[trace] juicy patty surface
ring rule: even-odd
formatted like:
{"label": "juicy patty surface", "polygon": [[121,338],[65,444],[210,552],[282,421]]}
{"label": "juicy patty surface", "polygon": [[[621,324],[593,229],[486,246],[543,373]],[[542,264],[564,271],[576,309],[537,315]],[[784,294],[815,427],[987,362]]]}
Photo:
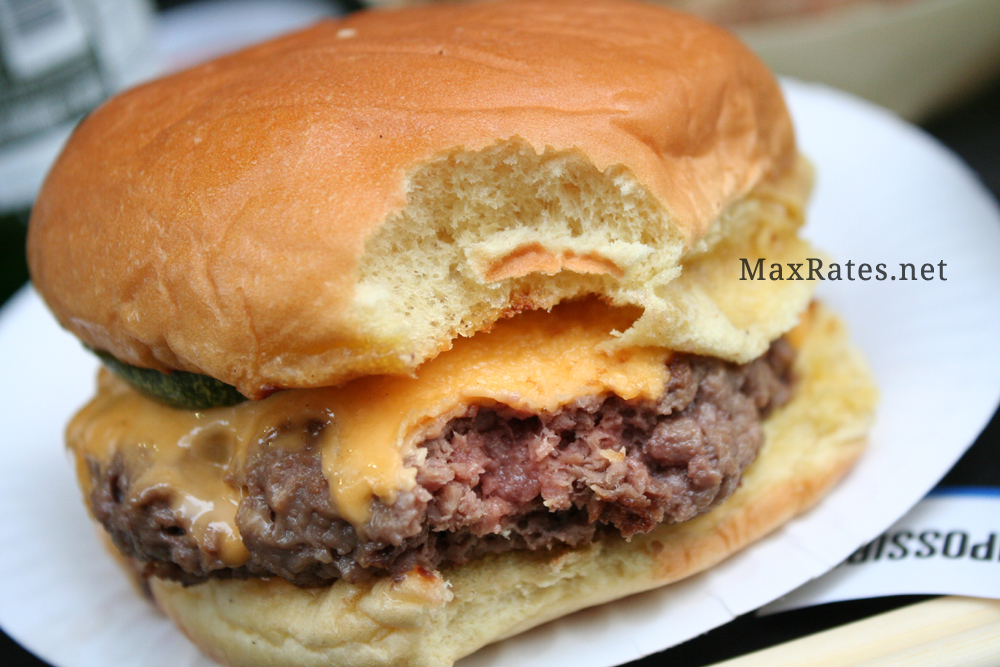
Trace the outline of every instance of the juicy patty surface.
{"label": "juicy patty surface", "polygon": [[669,384],[660,401],[626,401],[616,396],[597,396],[575,401],[555,413],[526,414],[501,405],[471,406],[464,415],[447,423],[441,434],[420,444],[406,463],[417,469],[416,486],[387,505],[377,501],[370,521],[358,530],[335,512],[322,468],[319,443],[324,425],[313,421],[288,422],[286,428],[301,429],[303,446],[289,449],[262,440],[247,460],[236,521],[251,558],[240,568],[228,568],[213,555],[211,545],[199,544],[171,508],[168,497],[146,492],[141,503],[125,502],[134,474],[119,457],[103,468],[91,461],[94,485],[89,499],[94,516],[105,526],[118,548],[145,573],[195,584],[209,577],[279,576],[299,586],[321,586],[341,577],[352,581],[403,572],[417,565],[430,568],[463,563],[486,553],[582,545],[607,532],[627,537],[651,530],[660,523],[686,521],[706,512],[730,496],[763,443],[762,416],[790,397],[793,350],[782,338],[761,358],[741,366],[706,357],[678,354],[669,361]]}

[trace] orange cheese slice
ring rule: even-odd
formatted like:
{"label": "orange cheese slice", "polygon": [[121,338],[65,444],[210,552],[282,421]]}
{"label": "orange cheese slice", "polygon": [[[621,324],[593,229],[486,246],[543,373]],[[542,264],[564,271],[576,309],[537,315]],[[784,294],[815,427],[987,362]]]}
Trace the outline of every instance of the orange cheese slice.
{"label": "orange cheese slice", "polygon": [[626,399],[659,399],[666,387],[670,351],[651,347],[605,353],[600,346],[625,329],[641,314],[637,310],[615,308],[589,300],[559,306],[550,312],[532,311],[497,323],[491,331],[456,341],[452,348],[422,366],[415,377],[375,376],[355,380],[339,387],[282,391],[262,400],[198,412],[173,409],[146,398],[109,373],[101,373],[98,396],[78,414],[68,428],[68,443],[78,456],[79,473],[85,493],[91,493],[88,460],[107,467],[119,455],[132,474],[128,502],[138,502],[153,488],[171,498],[171,507],[198,542],[229,567],[240,566],[247,558],[234,517],[241,497],[241,471],[251,448],[265,441],[268,446],[302,447],[301,437],[285,427],[290,423],[319,422],[322,462],[335,510],[363,534],[375,498],[390,505],[400,491],[414,488],[416,470],[404,464],[409,453],[448,419],[462,415],[470,406],[502,404],[529,413],[554,412],[582,397],[616,395]]}

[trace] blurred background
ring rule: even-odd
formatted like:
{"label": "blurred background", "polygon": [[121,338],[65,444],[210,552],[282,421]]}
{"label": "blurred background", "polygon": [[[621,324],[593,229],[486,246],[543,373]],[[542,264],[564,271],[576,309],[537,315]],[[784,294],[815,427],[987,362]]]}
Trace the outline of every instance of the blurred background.
{"label": "blurred background", "polygon": [[[364,9],[367,3],[347,0],[0,0],[0,305],[28,281],[24,244],[31,204],[49,166],[80,119],[109,95],[142,81],[331,16]],[[1000,0],[662,0],[663,4],[695,13],[734,30],[780,74],[829,84],[869,99],[920,125],[962,157],[998,198],[1000,187]],[[910,602],[910,598],[835,604],[822,611],[806,610],[759,619],[744,617],[705,636],[647,660],[641,664],[701,665]],[[996,418],[942,484],[1000,486],[1000,420]],[[43,665],[0,633],[0,664],[11,667]],[[403,0],[369,0],[368,5],[384,8],[416,3]],[[7,386],[16,386],[16,378],[7,378]]]}

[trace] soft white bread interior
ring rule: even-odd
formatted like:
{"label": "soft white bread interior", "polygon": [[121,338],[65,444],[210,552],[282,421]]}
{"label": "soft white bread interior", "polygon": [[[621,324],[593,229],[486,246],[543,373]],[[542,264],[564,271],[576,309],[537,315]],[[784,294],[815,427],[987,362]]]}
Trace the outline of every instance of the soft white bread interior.
{"label": "soft white bread interior", "polygon": [[737,282],[740,257],[799,262],[811,251],[795,237],[809,185],[809,170],[797,155],[791,123],[777,83],[764,65],[732,35],[694,19],[640,2],[516,0],[465,6],[363,13],[308,29],[134,89],[109,101],[81,123],[49,176],[35,208],[28,235],[33,281],[62,324],[89,345],[136,366],[202,372],[235,386],[254,399],[280,388],[330,386],[366,374],[411,372],[425,360],[508,314],[589,293],[645,309],[645,315],[621,338],[621,345],[655,345],[747,362],[790,326],[809,298],[809,282]]}
{"label": "soft white bread interior", "polygon": [[435,573],[415,570],[399,582],[386,578],[364,586],[338,582],[324,589],[299,589],[281,580],[215,580],[187,588],[172,582],[151,578],[151,589],[158,604],[205,653],[225,664],[236,666],[266,665],[295,667],[401,665],[444,667],[485,645],[576,610],[674,582],[711,567],[813,505],[847,471],[861,453],[877,394],[862,358],[848,343],[846,331],[836,318],[819,306],[812,306],[791,338],[799,350],[795,367],[798,380],[793,398],[765,421],[766,442],[757,460],[749,467],[740,489],[720,507],[692,521],[664,526],[630,540],[602,539],[585,548],[537,552],[513,552]]}

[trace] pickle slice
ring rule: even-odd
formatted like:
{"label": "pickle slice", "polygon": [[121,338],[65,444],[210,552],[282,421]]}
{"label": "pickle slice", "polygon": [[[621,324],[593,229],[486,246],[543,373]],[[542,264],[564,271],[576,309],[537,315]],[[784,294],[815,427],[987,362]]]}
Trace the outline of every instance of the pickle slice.
{"label": "pickle slice", "polygon": [[190,410],[203,410],[218,407],[231,406],[247,400],[236,388],[209,376],[183,371],[175,371],[169,374],[152,369],[136,367],[120,361],[108,353],[94,351],[105,366],[140,392],[155,400],[175,408]]}

